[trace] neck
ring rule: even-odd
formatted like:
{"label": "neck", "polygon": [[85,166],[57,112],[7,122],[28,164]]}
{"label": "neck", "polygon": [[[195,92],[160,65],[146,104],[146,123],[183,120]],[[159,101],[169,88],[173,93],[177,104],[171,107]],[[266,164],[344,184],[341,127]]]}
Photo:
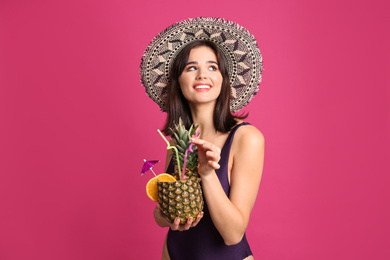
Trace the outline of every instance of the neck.
{"label": "neck", "polygon": [[209,105],[203,104],[205,105],[197,106],[191,106],[191,112],[192,118],[194,123],[199,125],[200,135],[201,138],[205,138],[206,136],[210,136],[214,135],[218,132],[217,131],[214,126],[213,115],[214,117],[214,105]]}

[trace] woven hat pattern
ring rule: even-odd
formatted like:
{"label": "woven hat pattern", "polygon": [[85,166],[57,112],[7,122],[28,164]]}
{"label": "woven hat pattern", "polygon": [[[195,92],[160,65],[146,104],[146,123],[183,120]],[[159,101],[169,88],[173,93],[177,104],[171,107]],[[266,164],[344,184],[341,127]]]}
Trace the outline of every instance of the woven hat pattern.
{"label": "woven hat pattern", "polygon": [[255,38],[244,28],[235,23],[219,18],[213,18],[197,17],[199,18],[190,19],[177,23],[167,28],[154,38],[147,48],[142,58],[141,67],[141,80],[146,90],[147,95],[160,106],[161,110],[166,112],[165,106],[166,102],[166,89],[172,65],[179,52],[188,44],[197,40],[208,40],[214,42],[219,48],[225,58],[230,78],[232,100],[231,101],[231,111],[234,112],[238,111],[248,104],[252,97],[257,94],[261,80],[262,62],[262,57]]}

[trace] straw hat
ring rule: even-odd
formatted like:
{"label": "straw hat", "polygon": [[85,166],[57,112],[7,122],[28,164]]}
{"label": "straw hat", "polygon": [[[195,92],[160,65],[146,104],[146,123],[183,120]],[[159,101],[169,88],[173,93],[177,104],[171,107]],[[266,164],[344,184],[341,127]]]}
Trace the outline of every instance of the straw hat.
{"label": "straw hat", "polygon": [[233,22],[218,18],[197,17],[199,18],[190,19],[179,22],[170,26],[158,34],[149,44],[142,57],[140,74],[142,83],[146,90],[147,95],[160,106],[161,110],[165,112],[166,89],[172,65],[179,52],[188,44],[197,40],[208,40],[214,42],[219,48],[225,58],[229,73],[231,89],[231,112],[238,111],[248,104],[251,99],[258,91],[261,80],[262,64],[262,56],[256,42],[255,38],[244,28]]}

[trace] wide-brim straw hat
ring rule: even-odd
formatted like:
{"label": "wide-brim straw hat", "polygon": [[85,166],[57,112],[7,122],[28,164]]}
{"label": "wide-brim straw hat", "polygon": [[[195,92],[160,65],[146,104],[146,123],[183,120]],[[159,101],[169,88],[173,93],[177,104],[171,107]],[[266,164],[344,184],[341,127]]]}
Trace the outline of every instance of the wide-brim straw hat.
{"label": "wide-brim straw hat", "polygon": [[236,23],[219,18],[198,17],[186,20],[173,24],[158,34],[149,44],[142,57],[140,74],[142,83],[146,90],[147,95],[158,104],[162,111],[166,112],[167,89],[166,89],[173,62],[180,51],[188,44],[197,40],[208,40],[213,42],[218,46],[226,61],[227,66],[230,79],[231,91],[231,99],[230,104],[231,112],[237,112],[249,103],[253,96],[257,94],[261,80],[262,64],[262,56],[254,36],[250,34],[248,30]]}

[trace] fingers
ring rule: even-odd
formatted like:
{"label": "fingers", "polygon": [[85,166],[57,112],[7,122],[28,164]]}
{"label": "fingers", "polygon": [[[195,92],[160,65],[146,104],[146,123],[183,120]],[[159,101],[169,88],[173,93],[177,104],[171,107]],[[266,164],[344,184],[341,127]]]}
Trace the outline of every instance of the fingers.
{"label": "fingers", "polygon": [[207,151],[206,153],[206,157],[208,160],[209,165],[214,168],[216,169],[220,169],[218,168],[220,167],[218,163],[220,159],[220,153],[218,152]]}
{"label": "fingers", "polygon": [[209,151],[206,151],[206,157],[210,159],[211,160],[219,161],[220,157],[220,151],[216,150],[218,151],[207,150]]}
{"label": "fingers", "polygon": [[193,217],[189,217],[186,223],[182,225],[180,225],[180,218],[175,218],[174,222],[170,226],[172,230],[176,231],[184,231],[196,226],[199,222],[203,216],[204,213],[202,211],[197,217],[195,220]]}
{"label": "fingers", "polygon": [[171,227],[171,229],[175,231],[175,230],[179,230],[180,223],[180,219],[179,218],[175,218],[173,222],[170,227]]}
{"label": "fingers", "polygon": [[221,149],[215,145],[202,139],[196,138],[191,138],[191,142],[198,146],[197,147],[207,151],[211,151],[219,154],[221,153]]}
{"label": "fingers", "polygon": [[186,223],[184,224],[183,229],[186,230],[187,230],[192,227],[192,222],[193,224],[194,219],[193,217],[189,217]]}
{"label": "fingers", "polygon": [[200,212],[202,213],[198,214],[197,218],[195,220],[192,224],[192,227],[195,227],[199,222],[202,218],[204,214],[204,212]]}
{"label": "fingers", "polygon": [[187,230],[192,227],[192,224],[194,219],[191,217],[189,217],[187,221],[184,225],[180,225],[180,218],[175,218],[173,224],[172,222],[171,229],[174,230],[183,231]]}
{"label": "fingers", "polygon": [[217,162],[213,161],[208,161],[208,165],[212,168],[216,170],[220,168],[220,166]]}
{"label": "fingers", "polygon": [[197,138],[192,138],[191,140],[198,148],[204,155],[209,166],[214,169],[219,169],[220,165],[218,163],[220,159],[221,149],[215,145],[211,143],[201,139]]}

